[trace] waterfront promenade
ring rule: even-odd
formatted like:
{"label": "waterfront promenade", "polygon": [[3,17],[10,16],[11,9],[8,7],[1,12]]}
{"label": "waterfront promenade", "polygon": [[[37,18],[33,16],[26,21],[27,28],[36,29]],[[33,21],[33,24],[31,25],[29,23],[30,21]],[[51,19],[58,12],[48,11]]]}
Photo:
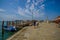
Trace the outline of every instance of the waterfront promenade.
{"label": "waterfront promenade", "polygon": [[15,34],[6,40],[60,40],[60,28],[58,28],[58,25],[54,23],[39,23],[39,25],[34,27],[35,26],[29,26],[25,27],[21,30],[19,31]]}

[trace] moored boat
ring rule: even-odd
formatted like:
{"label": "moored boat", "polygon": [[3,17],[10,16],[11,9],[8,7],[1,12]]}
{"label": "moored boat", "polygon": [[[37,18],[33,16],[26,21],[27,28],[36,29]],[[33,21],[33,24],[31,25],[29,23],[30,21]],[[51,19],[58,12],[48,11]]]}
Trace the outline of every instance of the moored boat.
{"label": "moored boat", "polygon": [[16,30],[15,26],[4,26],[4,30],[7,31],[16,31]]}

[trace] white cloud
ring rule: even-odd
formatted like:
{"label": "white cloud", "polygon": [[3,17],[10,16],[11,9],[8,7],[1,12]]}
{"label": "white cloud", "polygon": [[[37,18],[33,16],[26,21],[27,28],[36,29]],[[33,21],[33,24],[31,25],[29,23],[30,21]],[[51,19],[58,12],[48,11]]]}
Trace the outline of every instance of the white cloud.
{"label": "white cloud", "polygon": [[33,4],[36,3],[35,0],[32,0]]}
{"label": "white cloud", "polygon": [[44,16],[44,12],[40,12],[40,10],[36,10],[36,8],[33,12],[33,16],[36,18],[43,17]]}
{"label": "white cloud", "polygon": [[[32,17],[32,13],[33,11],[33,16],[36,18],[43,17],[45,15],[43,9],[44,11],[44,8],[45,4],[43,4],[44,0],[36,0],[38,2],[35,2],[35,0],[33,0],[32,1],[32,3],[29,3],[31,0],[27,0],[27,2],[25,6],[25,8],[18,7],[18,14],[22,16],[23,16],[28,19]],[[34,7],[38,7],[42,9],[38,9]],[[41,5],[40,6],[38,5],[40,2]]]}
{"label": "white cloud", "polygon": [[45,7],[45,5],[43,4],[39,7],[42,9],[46,8]]}
{"label": "white cloud", "polygon": [[25,6],[28,10],[29,8],[29,4],[26,4],[26,6]]}
{"label": "white cloud", "polygon": [[24,8],[23,10],[21,7],[18,7],[18,14],[25,17],[30,17],[30,16],[26,14],[30,14],[30,11],[29,10]]}
{"label": "white cloud", "polygon": [[[45,0],[35,0],[37,1],[33,0],[32,1],[32,3],[28,3],[26,4],[26,8],[28,8],[28,10],[24,10],[30,15],[32,15],[32,11],[33,13],[33,15],[36,19],[37,16],[37,18],[42,17],[45,15],[43,9],[44,11],[45,5],[46,4],[43,4]],[[39,9],[35,8],[37,7],[41,8]],[[40,7],[39,5],[40,3]],[[30,9],[31,11],[29,11]],[[27,6],[27,4],[28,4],[28,5]]]}
{"label": "white cloud", "polygon": [[31,10],[33,10],[35,6],[33,5],[35,4],[31,4],[30,9]]}
{"label": "white cloud", "polygon": [[0,12],[5,12],[5,10],[4,9],[0,9]]}
{"label": "white cloud", "polygon": [[27,9],[25,9],[25,13],[29,13],[31,12]]}
{"label": "white cloud", "polygon": [[25,10],[20,7],[18,7],[18,13],[21,15],[25,15],[24,11]]}
{"label": "white cloud", "polygon": [[35,5],[37,6],[38,4],[36,1]]}
{"label": "white cloud", "polygon": [[31,2],[29,1],[31,0],[27,0],[27,3]]}
{"label": "white cloud", "polygon": [[2,14],[4,13],[0,14],[0,19],[3,20],[16,20],[14,19],[19,18],[15,15],[9,14]]}
{"label": "white cloud", "polygon": [[36,0],[36,2],[34,3],[37,7],[38,4],[43,4],[45,0]]}

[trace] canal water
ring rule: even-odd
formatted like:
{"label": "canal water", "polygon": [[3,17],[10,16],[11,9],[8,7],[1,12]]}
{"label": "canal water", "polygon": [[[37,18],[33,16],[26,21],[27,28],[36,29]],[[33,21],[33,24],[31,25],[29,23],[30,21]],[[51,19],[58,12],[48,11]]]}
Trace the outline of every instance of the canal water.
{"label": "canal water", "polygon": [[[5,40],[14,34],[15,32],[4,31],[4,34],[2,34],[2,22],[0,20],[0,40]],[[6,22],[3,24],[6,25]],[[2,37],[2,35],[3,35],[3,36]]]}

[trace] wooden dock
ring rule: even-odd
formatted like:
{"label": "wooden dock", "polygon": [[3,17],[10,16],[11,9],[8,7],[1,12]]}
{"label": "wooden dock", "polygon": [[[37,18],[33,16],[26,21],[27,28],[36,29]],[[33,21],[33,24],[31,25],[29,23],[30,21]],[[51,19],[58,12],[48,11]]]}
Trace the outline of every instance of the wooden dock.
{"label": "wooden dock", "polygon": [[[37,27],[36,25],[34,29],[34,26],[29,26],[25,27],[21,30],[16,33],[6,40],[60,40],[60,28],[58,28],[58,25],[54,23],[39,23],[39,25]],[[56,25],[57,25],[57,26],[56,27]]]}

